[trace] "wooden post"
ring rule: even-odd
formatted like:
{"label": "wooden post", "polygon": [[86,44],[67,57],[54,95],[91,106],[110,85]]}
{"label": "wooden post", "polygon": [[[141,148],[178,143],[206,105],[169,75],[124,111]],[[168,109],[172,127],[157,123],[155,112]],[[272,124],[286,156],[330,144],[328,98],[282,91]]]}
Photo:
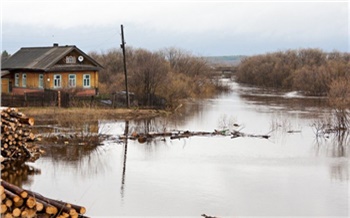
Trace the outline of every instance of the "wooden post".
{"label": "wooden post", "polygon": [[125,81],[126,95],[126,103],[128,109],[130,106],[129,94],[128,89],[127,71],[126,64],[126,60],[125,45],[124,36],[123,25],[121,25],[121,30],[122,44],[120,45],[122,49],[123,55],[123,61],[125,77]]}
{"label": "wooden post", "polygon": [[27,94],[28,93],[24,92],[24,106],[27,107],[28,105],[27,98]]}
{"label": "wooden post", "polygon": [[112,108],[115,108],[116,94],[117,93],[113,93],[112,96]]}
{"label": "wooden post", "polygon": [[58,106],[60,109],[61,105],[61,93],[62,92],[58,91]]}
{"label": "wooden post", "polygon": [[41,101],[41,106],[44,107],[44,104],[45,94],[46,93],[42,92]]}

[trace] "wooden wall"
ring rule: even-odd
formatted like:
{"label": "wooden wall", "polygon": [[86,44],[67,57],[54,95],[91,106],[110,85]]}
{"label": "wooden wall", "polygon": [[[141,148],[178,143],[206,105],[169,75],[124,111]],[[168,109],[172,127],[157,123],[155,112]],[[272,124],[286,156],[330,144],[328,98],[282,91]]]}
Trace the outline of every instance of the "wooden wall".
{"label": "wooden wall", "polygon": [[[9,81],[13,82],[12,83],[12,93],[17,94],[22,94],[26,92],[41,91],[45,89],[59,90],[60,89],[77,89],[83,95],[95,95],[98,88],[98,71],[87,71],[85,72],[23,72],[19,72],[19,86],[15,87],[15,73],[12,73],[10,77],[2,78],[1,89],[1,93],[9,93]],[[54,88],[54,75],[59,74],[61,75],[61,88]],[[69,87],[69,74],[76,74],[76,88]],[[90,87],[83,87],[83,77],[86,73],[90,75]],[[40,73],[44,75],[43,83],[44,83],[42,88],[39,88],[39,77]],[[26,75],[26,87],[22,87],[23,75],[25,73]]]}
{"label": "wooden wall", "polygon": [[[40,74],[44,74],[44,87],[42,88],[50,89],[54,89],[54,75],[59,74],[61,75],[61,88],[69,88],[68,83],[70,74],[75,74],[76,76],[76,88],[84,88],[83,85],[83,77],[86,73],[90,75],[90,88],[98,88],[98,73],[95,71],[89,71],[87,72],[55,72],[45,73],[27,72],[23,72],[19,73],[19,87],[23,88],[22,83],[23,74],[26,73],[27,78],[26,87],[24,88],[39,88],[39,76]],[[13,86],[15,86],[15,79],[13,79]],[[15,75],[14,73],[13,76]]]}
{"label": "wooden wall", "polygon": [[3,93],[7,93],[5,94],[9,93],[9,78],[2,78],[1,81],[1,92]]}
{"label": "wooden wall", "polygon": [[68,83],[69,81],[69,75],[71,74],[75,74],[76,76],[76,87],[74,88],[84,88],[83,85],[83,77],[85,74],[89,74],[90,76],[90,88],[98,88],[98,73],[95,71],[89,71],[85,72],[54,72],[46,73],[44,79],[44,81],[46,88],[50,89],[54,89],[54,76],[58,74],[61,75],[61,79],[62,85],[61,83],[61,88],[70,88]]}

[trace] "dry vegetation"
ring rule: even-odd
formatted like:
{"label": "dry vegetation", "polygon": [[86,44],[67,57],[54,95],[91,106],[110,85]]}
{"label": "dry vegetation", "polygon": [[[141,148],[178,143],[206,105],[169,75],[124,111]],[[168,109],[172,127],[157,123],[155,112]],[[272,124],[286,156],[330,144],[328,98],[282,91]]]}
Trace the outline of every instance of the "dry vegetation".
{"label": "dry vegetation", "polygon": [[103,119],[107,119],[114,120],[121,119],[125,120],[150,118],[162,115],[165,115],[169,113],[162,110],[146,109],[125,109],[121,108],[115,109],[91,108],[59,108],[55,107],[37,108],[26,107],[19,110],[23,111],[27,116],[35,117],[37,123],[42,121],[46,122],[51,120],[56,123],[76,123],[96,121]]}
{"label": "dry vegetation", "polygon": [[340,80],[349,80],[350,64],[350,54],[337,52],[326,53],[318,49],[302,49],[298,50],[290,50],[283,52],[270,53],[263,55],[252,56],[244,59],[237,69],[237,82],[244,83],[265,87],[282,88],[282,89],[302,91],[306,94],[317,96],[325,96],[331,91],[330,89],[335,87],[330,85],[335,81]]}
{"label": "dry vegetation", "polygon": [[350,102],[350,54],[337,52],[326,53],[318,49],[301,49],[299,50],[290,50],[283,52],[278,52],[254,56],[246,58],[242,62],[237,68],[237,73],[236,80],[241,83],[256,85],[262,87],[269,87],[289,90],[302,91],[307,95],[320,96],[328,96],[329,102],[334,112],[335,121],[332,125],[334,129],[345,130],[350,128],[350,120],[349,116]]}
{"label": "dry vegetation", "polygon": [[[139,49],[127,48],[126,54],[128,75],[129,91],[134,93],[137,98],[138,105],[148,106],[166,104],[166,106],[173,107],[178,105],[179,100],[187,98],[202,98],[211,96],[219,92],[224,87],[208,76],[211,71],[210,66],[204,58],[197,57],[186,51],[174,48],[170,48],[159,51],[153,52],[143,49]],[[100,54],[95,52],[89,54],[105,67],[100,71],[99,78],[100,84],[99,86],[101,95],[125,90],[123,60],[122,51],[115,49]]]}

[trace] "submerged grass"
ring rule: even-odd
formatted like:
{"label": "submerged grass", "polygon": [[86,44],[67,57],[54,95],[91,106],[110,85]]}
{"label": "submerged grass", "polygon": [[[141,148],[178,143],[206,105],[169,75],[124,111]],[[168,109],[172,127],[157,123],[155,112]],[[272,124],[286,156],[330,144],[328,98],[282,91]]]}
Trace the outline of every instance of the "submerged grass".
{"label": "submerged grass", "polygon": [[169,114],[166,111],[150,109],[136,109],[138,108],[130,109],[120,108],[116,109],[104,108],[66,108],[48,107],[42,108],[27,107],[19,109],[29,117],[33,117],[35,120],[35,126],[38,127],[34,131],[42,136],[42,140],[41,144],[47,145],[51,144],[70,145],[85,145],[83,146],[93,145],[98,146],[102,141],[106,139],[105,135],[99,133],[99,121],[104,120],[143,120]]}

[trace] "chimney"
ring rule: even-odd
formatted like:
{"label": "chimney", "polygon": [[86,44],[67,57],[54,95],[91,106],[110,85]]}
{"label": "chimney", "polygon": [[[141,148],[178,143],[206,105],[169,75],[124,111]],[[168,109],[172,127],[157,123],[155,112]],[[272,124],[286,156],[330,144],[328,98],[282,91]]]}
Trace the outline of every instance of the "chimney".
{"label": "chimney", "polygon": [[54,43],[53,46],[54,47],[58,47],[60,45],[58,43]]}

